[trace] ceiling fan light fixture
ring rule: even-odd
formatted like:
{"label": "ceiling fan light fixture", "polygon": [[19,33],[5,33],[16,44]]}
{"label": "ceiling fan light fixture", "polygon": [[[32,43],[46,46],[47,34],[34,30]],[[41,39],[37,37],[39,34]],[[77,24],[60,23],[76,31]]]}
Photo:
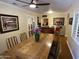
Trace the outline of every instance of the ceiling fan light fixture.
{"label": "ceiling fan light fixture", "polygon": [[46,13],[50,14],[55,13],[51,10],[50,10]]}
{"label": "ceiling fan light fixture", "polygon": [[36,8],[36,5],[34,4],[30,4],[29,7],[32,8]]}

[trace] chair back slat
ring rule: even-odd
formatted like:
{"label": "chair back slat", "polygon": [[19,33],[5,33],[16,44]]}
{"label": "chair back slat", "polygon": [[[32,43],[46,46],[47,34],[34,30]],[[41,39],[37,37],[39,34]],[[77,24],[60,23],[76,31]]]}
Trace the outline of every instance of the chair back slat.
{"label": "chair back slat", "polygon": [[16,37],[15,36],[16,44],[18,44],[18,41]]}
{"label": "chair back slat", "polygon": [[18,41],[16,37],[14,35],[13,40],[14,38],[14,44],[17,45],[18,43]]}
{"label": "chair back slat", "polygon": [[14,39],[14,43],[16,46],[17,43],[15,37],[13,37]]}
{"label": "chair back slat", "polygon": [[10,47],[8,40],[7,38],[6,42],[8,50]]}
{"label": "chair back slat", "polygon": [[13,43],[14,40],[12,36],[11,38],[11,43],[13,48],[14,46],[14,41]]}
{"label": "chair back slat", "polygon": [[9,47],[13,48],[12,47],[11,40],[10,39],[12,38],[8,38]]}

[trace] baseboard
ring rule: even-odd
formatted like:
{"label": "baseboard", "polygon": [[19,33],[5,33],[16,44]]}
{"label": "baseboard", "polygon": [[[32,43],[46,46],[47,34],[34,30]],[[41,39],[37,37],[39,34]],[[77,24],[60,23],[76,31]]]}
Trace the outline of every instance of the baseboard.
{"label": "baseboard", "polygon": [[67,40],[67,44],[71,54],[73,59],[75,59],[75,57],[69,44]]}

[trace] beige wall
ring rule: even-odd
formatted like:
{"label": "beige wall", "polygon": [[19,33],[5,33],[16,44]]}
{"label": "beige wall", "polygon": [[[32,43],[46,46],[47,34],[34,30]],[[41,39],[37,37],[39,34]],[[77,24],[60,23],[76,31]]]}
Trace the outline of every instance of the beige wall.
{"label": "beige wall", "polygon": [[17,15],[19,18],[19,30],[11,32],[0,34],[0,53],[6,50],[7,50],[6,43],[6,38],[13,36],[17,36],[19,40],[19,34],[23,32],[29,33],[28,32],[28,28],[27,27],[29,18],[28,20],[29,17],[34,17],[35,20],[36,18],[35,17],[39,15],[39,14],[29,11],[21,9],[12,5],[1,2],[0,3],[0,14],[6,14],[13,15]]}

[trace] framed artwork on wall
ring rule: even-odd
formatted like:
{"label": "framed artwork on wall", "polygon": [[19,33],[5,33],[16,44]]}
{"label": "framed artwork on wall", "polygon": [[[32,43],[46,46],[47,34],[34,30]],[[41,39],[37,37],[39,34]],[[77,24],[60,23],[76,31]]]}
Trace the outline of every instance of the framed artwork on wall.
{"label": "framed artwork on wall", "polygon": [[44,18],[46,19],[43,19],[43,26],[48,26],[48,18]]}
{"label": "framed artwork on wall", "polygon": [[57,18],[53,18],[53,25],[56,25],[57,21],[58,23],[59,21],[60,25],[64,25],[64,22],[65,18],[64,17],[61,17]]}
{"label": "framed artwork on wall", "polygon": [[73,20],[72,16],[70,19],[69,17],[69,24],[72,25]]}
{"label": "framed artwork on wall", "polygon": [[41,22],[39,21],[39,17],[37,17],[37,23],[38,27],[41,27]]}
{"label": "framed artwork on wall", "polygon": [[12,15],[0,14],[0,32],[3,33],[9,32],[17,30],[19,30],[19,27],[18,16]]}

